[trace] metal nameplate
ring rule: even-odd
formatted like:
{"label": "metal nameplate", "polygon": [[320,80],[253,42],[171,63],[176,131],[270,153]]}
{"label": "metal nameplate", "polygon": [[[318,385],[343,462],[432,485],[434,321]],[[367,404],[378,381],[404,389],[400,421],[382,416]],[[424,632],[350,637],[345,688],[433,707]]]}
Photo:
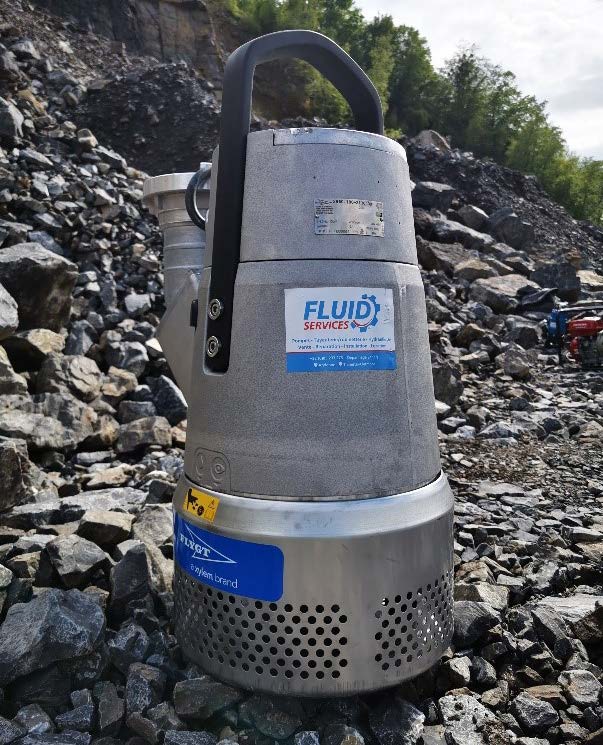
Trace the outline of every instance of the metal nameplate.
{"label": "metal nameplate", "polygon": [[380,237],[384,236],[383,202],[348,198],[339,199],[314,199],[314,223],[316,235],[362,235]]}

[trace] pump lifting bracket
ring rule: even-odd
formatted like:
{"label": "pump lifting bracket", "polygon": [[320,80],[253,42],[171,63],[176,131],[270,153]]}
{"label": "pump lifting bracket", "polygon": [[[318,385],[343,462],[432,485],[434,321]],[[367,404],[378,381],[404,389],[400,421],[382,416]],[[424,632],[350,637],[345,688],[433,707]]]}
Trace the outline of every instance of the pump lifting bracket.
{"label": "pump lifting bracket", "polygon": [[[378,93],[368,77],[352,58],[330,39],[316,32],[295,30],[278,32],[260,37],[243,45],[229,56],[224,73],[217,181],[213,228],[214,232],[213,243],[214,247],[206,330],[205,361],[208,370],[217,373],[225,373],[229,367],[234,290],[240,253],[247,138],[249,132],[254,71],[257,64],[281,58],[295,58],[305,60],[325,76],[347,100],[353,113],[356,129],[382,135],[384,130],[382,110]],[[199,223],[194,211],[190,216],[199,227],[205,228]]]}

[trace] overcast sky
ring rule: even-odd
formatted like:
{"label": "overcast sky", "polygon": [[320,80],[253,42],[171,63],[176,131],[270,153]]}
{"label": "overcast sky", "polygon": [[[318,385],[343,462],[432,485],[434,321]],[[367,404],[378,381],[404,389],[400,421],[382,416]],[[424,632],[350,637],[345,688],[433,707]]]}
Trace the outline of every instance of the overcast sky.
{"label": "overcast sky", "polygon": [[521,90],[548,101],[551,121],[561,128],[571,151],[603,159],[603,0],[482,0],[357,0],[365,15],[370,18],[377,14],[391,14],[396,22],[416,27],[429,42],[434,64],[439,66],[456,51],[460,44],[477,43],[485,56],[515,73]]}

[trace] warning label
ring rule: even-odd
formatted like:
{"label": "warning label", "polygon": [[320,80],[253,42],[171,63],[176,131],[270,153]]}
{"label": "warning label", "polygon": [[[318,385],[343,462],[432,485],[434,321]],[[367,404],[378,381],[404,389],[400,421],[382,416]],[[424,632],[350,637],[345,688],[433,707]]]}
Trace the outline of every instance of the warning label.
{"label": "warning label", "polygon": [[184,499],[184,509],[188,512],[209,522],[213,522],[216,516],[217,509],[219,504],[219,499],[194,488],[189,488]]}

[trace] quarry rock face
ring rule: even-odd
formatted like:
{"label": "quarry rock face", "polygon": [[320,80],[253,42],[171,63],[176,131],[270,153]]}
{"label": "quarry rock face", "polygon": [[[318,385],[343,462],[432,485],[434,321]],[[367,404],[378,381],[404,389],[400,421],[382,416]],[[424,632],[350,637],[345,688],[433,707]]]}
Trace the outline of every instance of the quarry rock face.
{"label": "quarry rock face", "polygon": [[[182,471],[187,407],[154,337],[164,307],[160,234],[141,202],[144,174],[137,168],[192,171],[217,143],[218,107],[210,85],[185,65],[132,56],[132,45],[162,29],[169,45],[185,44],[188,19],[205,12],[201,3],[118,4],[44,3],[77,18],[75,24],[0,0],[0,201],[0,686],[0,742],[27,745],[217,745],[324,745],[538,745],[602,741],[603,547],[603,385],[599,374],[563,365],[543,347],[542,322],[553,302],[563,296],[597,299],[603,270],[603,245],[598,228],[578,225],[529,178],[451,148],[437,133],[424,133],[407,144],[412,179],[419,262],[425,288],[442,462],[455,490],[455,631],[452,645],[435,668],[398,687],[367,696],[305,701],[240,690],[214,679],[183,657],[173,630],[171,497]],[[171,138],[166,135],[178,115],[188,125]],[[83,19],[110,38],[81,32]],[[113,44],[119,35],[129,45],[126,56]],[[96,83],[100,58],[107,79]],[[124,26],[116,30],[106,25],[117,16]]]}

